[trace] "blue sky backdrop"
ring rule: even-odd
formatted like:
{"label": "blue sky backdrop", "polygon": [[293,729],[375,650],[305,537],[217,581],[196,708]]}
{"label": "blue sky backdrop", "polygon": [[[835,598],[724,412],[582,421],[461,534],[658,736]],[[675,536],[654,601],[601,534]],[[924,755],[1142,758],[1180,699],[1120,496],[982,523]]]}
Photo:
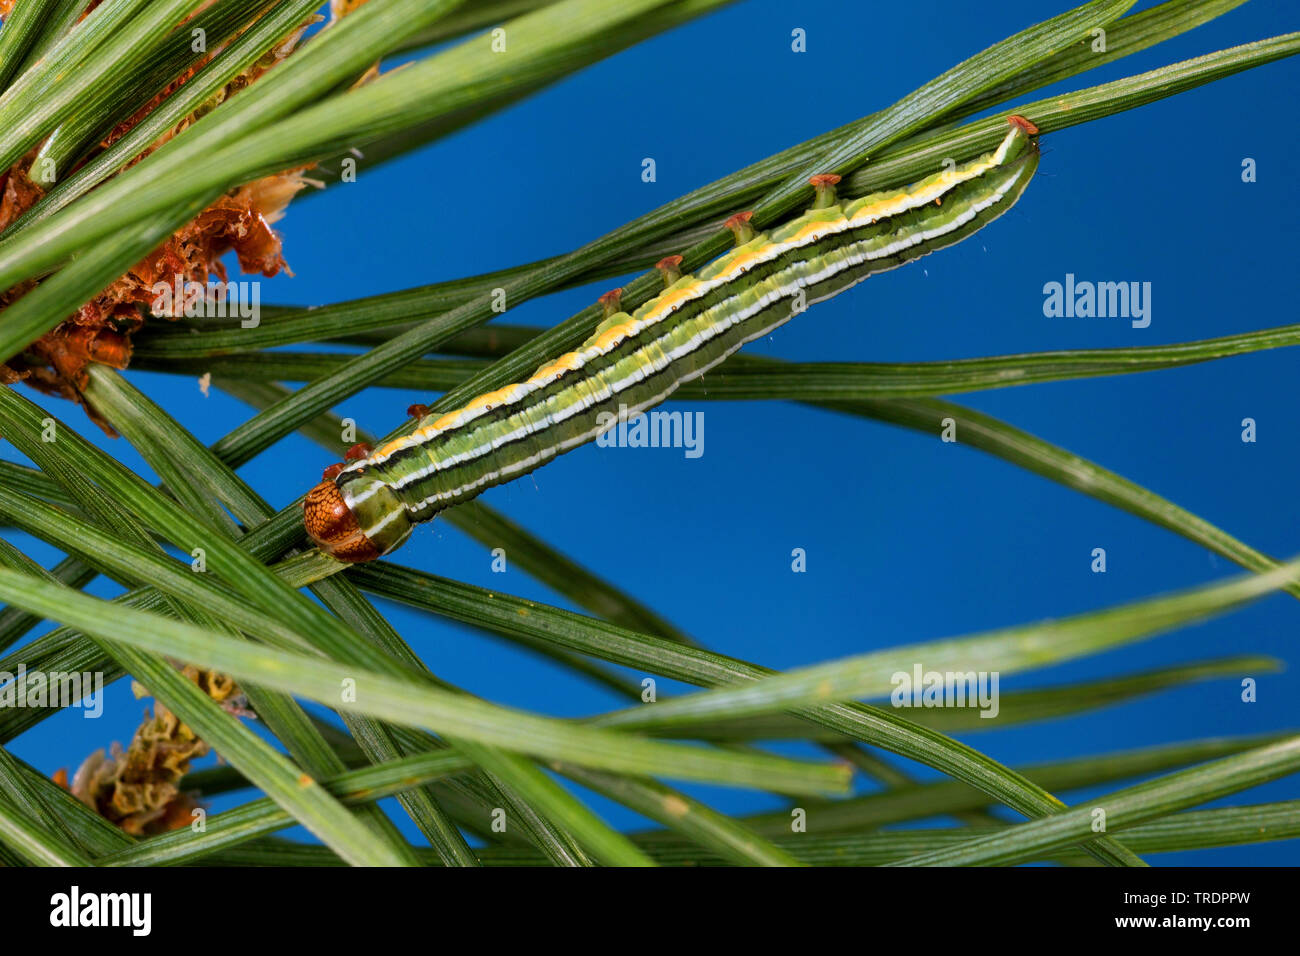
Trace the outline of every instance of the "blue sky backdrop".
{"label": "blue sky backdrop", "polygon": [[[958,443],[791,403],[675,403],[705,413],[704,456],[688,460],[679,449],[582,448],[483,499],[572,557],[660,611],[708,647],[771,667],[790,668],[895,645],[1073,614],[1223,579],[1238,569],[1183,538]],[[375,170],[361,162],[359,180],[294,204],[280,226],[293,276],[266,282],[263,302],[319,305],[506,267],[567,251],[709,181],[892,102],[962,59],[1065,6],[1030,0],[977,4],[916,0],[906,5],[749,0],[626,51],[434,146]],[[748,351],[795,360],[921,361],[1059,349],[1159,345],[1293,323],[1299,145],[1294,107],[1300,61],[1266,66],[1128,113],[1045,136],[1041,169],[1018,206],[972,239],[820,305]],[[1274,556],[1298,553],[1296,355],[1287,349],[1162,372],[982,392],[957,399],[1118,472]],[[1002,680],[1003,693],[1245,653],[1275,656],[1288,670],[1257,674],[1258,703],[1242,704],[1238,677],[1206,681],[1074,718],[962,737],[1009,766],[1208,737],[1280,731],[1300,726],[1295,600],[1274,596],[1231,615],[1096,657]],[[490,637],[391,606],[382,607],[437,674],[497,702],[568,717],[623,705],[615,696]],[[1178,39],[1076,78],[1063,92],[1295,28],[1292,5],[1258,0]],[[49,773],[132,733],[143,707],[123,683],[110,690],[103,720],[63,712],[13,743],[15,752]],[[484,548],[438,520],[417,530],[398,560],[431,572],[550,603],[565,603],[516,569],[495,575]],[[1150,282],[1152,324],[1143,330],[1117,318],[1045,318],[1042,286],[1069,273],[1086,280]],[[132,372],[131,377],[206,441],[215,441],[252,412],[216,390],[205,399],[191,378]],[[331,457],[296,435],[242,468],[241,475],[278,507],[304,492]],[[376,434],[391,430],[420,393],[371,389],[336,409]],[[1296,842],[1151,857],[1156,864],[1294,864]],[[520,305],[506,321],[549,327],[618,283],[608,282]],[[687,786],[729,813],[776,808],[776,798],[740,791]],[[1294,777],[1232,798],[1229,804],[1300,798]],[[69,404],[46,404],[96,441],[99,433]],[[145,468],[123,439],[100,442],[132,467]],[[632,813],[591,797],[621,827],[642,825]],[[49,548],[5,532],[47,564],[58,558]],[[1107,573],[1091,573],[1091,551],[1106,548]],[[807,573],[791,573],[791,550],[806,549]],[[1258,182],[1242,183],[1242,159],[1257,160]],[[1259,423],[1256,443],[1240,440],[1244,417]],[[807,31],[807,52],[791,52],[792,29]],[[656,160],[657,181],[641,181],[643,158]],[[920,780],[937,775],[907,763]]]}

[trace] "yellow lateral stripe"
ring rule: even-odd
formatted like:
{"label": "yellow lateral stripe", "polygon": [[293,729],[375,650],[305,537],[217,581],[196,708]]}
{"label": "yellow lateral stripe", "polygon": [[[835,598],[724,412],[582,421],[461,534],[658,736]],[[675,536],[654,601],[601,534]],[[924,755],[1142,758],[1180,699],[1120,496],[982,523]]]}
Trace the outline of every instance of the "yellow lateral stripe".
{"label": "yellow lateral stripe", "polygon": [[[753,265],[769,260],[789,249],[803,244],[809,237],[819,233],[829,235],[841,230],[848,220],[843,218],[837,221],[820,220],[809,224],[794,237],[783,242],[774,242],[734,257],[728,270],[705,283],[697,280],[688,285],[667,290],[654,300],[650,311],[642,319],[630,319],[607,330],[581,352],[570,352],[541,367],[523,383],[517,383],[473,399],[465,406],[444,415],[431,424],[394,439],[374,451],[368,460],[379,462],[402,450],[423,444],[447,428],[459,427],[477,415],[472,414],[499,402],[501,393],[524,384],[539,387],[547,385],[566,372],[575,370],[587,361],[608,354],[629,338],[662,321],[681,305],[699,297],[706,291],[739,278]],[[515,390],[511,396],[517,399],[524,396]]]}
{"label": "yellow lateral stripe", "polygon": [[795,234],[783,240],[769,242],[755,249],[733,249],[724,268],[706,281],[688,275],[648,303],[642,318],[632,317],[601,332],[578,351],[571,351],[542,366],[523,383],[513,383],[470,400],[465,406],[441,416],[436,421],[390,441],[372,453],[367,460],[380,462],[397,452],[423,444],[444,430],[462,425],[495,406],[520,401],[532,390],[548,385],[567,372],[578,369],[587,362],[608,354],[628,339],[663,321],[682,305],[702,296],[705,292],[738,279],[753,266],[780,256],[786,251],[862,225],[869,225],[940,198],[952,189],[1000,166],[1016,131],[1011,132],[989,159],[975,161],[961,168],[947,169],[908,189],[889,194],[836,219],[819,218],[803,225]]}
{"label": "yellow lateral stripe", "polygon": [[935,175],[932,182],[886,198],[855,210],[849,220],[853,226],[869,225],[880,219],[886,218],[922,205],[939,198],[957,186],[974,179],[995,168],[999,163],[987,160],[971,164],[961,169],[947,170]]}

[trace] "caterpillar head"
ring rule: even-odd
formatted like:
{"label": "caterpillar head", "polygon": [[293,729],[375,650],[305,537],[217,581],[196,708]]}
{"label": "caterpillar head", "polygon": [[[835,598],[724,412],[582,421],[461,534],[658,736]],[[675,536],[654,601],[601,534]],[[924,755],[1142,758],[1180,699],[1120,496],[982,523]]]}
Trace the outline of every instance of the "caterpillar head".
{"label": "caterpillar head", "polygon": [[360,472],[344,472],[336,479],[327,478],[311,489],[304,501],[304,522],[307,532],[320,548],[340,561],[359,563],[374,560],[397,547],[409,535],[411,524],[404,508],[387,485]]}

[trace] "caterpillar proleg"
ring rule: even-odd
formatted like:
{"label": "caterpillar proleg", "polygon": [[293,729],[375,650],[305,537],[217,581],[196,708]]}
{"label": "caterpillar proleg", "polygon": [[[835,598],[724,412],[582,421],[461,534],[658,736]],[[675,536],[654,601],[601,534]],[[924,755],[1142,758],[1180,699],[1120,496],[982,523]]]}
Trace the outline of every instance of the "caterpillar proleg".
{"label": "caterpillar proleg", "polygon": [[480,395],[452,413],[422,417],[414,430],[331,470],[306,496],[303,509],[307,531],[321,548],[342,561],[371,561],[399,547],[414,526],[494,485],[509,481],[598,436],[600,413],[624,407],[635,413],[662,402],[679,386],[720,363],[746,343],[769,333],[809,305],[831,297],[872,275],[899,266],[965,238],[1013,206],[1038,167],[1037,128],[1023,117],[1011,116],[1009,131],[996,150],[902,188],[837,203],[835,175],[814,176],[817,197],[808,212],[767,232],[757,232],[744,212],[726,221],[738,240],[735,248],[691,274],[680,273],[680,256],[659,262],[666,289],[630,314],[621,310],[616,292],[601,297],[607,316],[585,343],[539,368],[529,379]]}

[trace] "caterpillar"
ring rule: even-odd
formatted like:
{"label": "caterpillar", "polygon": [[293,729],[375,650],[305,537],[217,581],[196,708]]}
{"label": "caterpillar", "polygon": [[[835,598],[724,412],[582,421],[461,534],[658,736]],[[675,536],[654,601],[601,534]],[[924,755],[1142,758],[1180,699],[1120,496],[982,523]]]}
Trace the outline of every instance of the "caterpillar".
{"label": "caterpillar", "polygon": [[731,217],[726,224],[736,236],[736,246],[692,275],[680,273],[681,256],[670,256],[658,263],[666,289],[630,314],[621,309],[617,290],[600,297],[606,316],[582,346],[540,367],[529,379],[480,395],[459,409],[437,416],[421,415],[415,429],[372,450],[360,449],[349,464],[331,466],[303,501],[305,529],[322,550],[345,562],[366,562],[389,553],[406,540],[414,525],[491,487],[520,476],[599,435],[599,414],[623,406],[633,413],[660,403],[681,384],[704,374],[747,343],[774,330],[810,304],[827,299],[871,276],[962,240],[1010,208],[1024,191],[1038,164],[1037,128],[1023,117],[1010,116],[1008,133],[995,150],[963,165],[951,166],[910,186],[837,203],[834,173],[811,177],[817,195],[809,211],[767,233],[755,231],[746,212]]}

